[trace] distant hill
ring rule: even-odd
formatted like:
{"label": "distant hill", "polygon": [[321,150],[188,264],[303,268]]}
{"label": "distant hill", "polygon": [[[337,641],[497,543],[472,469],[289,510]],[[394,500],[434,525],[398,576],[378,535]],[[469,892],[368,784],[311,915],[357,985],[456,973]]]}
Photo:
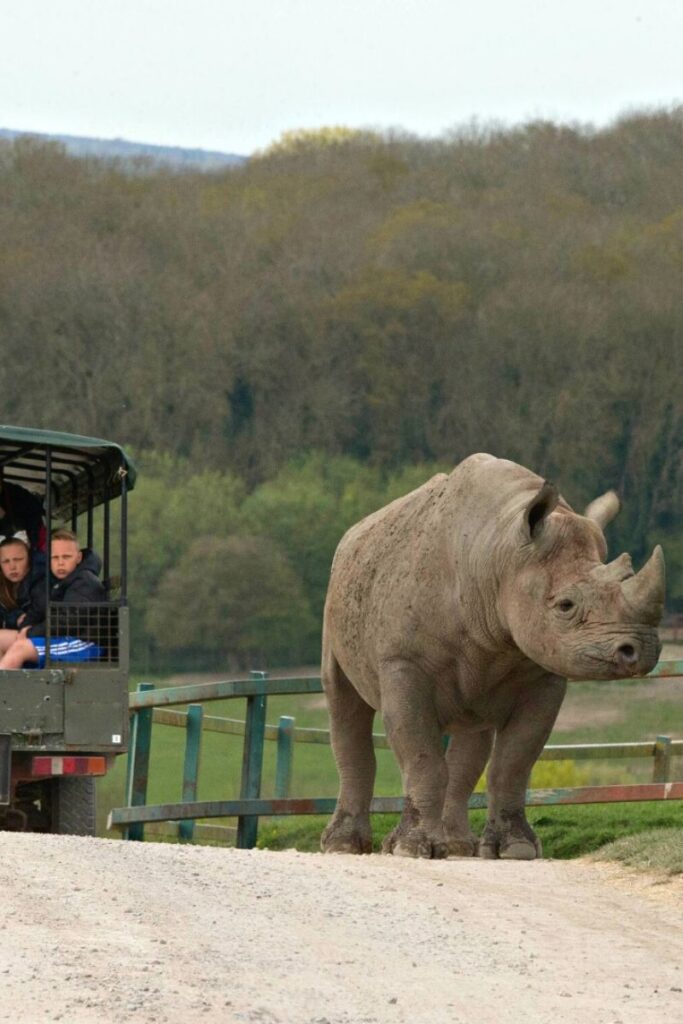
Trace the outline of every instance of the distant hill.
{"label": "distant hill", "polygon": [[78,157],[86,156],[134,163],[141,160],[147,161],[155,165],[179,169],[212,171],[245,164],[247,157],[239,155],[201,149],[191,149],[132,142],[122,139],[103,139],[22,131],[6,129],[0,129],[0,139],[12,140],[21,137],[31,137],[46,141],[60,142],[68,152]]}

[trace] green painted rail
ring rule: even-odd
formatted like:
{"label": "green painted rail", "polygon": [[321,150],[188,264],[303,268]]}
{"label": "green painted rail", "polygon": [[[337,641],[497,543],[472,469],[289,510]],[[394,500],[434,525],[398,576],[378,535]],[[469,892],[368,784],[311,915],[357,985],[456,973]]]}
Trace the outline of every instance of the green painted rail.
{"label": "green painted rail", "polygon": [[129,695],[129,709],[134,712],[144,708],[177,705],[183,705],[201,700],[205,702],[240,697],[316,693],[322,693],[322,686],[319,677],[290,677],[270,679],[266,672],[252,672],[250,680],[233,680],[193,684],[169,688],[149,689],[149,684],[144,684],[146,688],[139,687],[138,691]]}
{"label": "green painted rail", "polygon": [[[237,847],[250,848],[256,844],[259,817],[292,814],[329,814],[334,810],[336,798],[297,799],[289,796],[295,742],[330,744],[329,730],[296,728],[293,718],[283,715],[277,727],[265,722],[268,695],[321,693],[323,688],[318,677],[290,677],[270,679],[265,672],[252,672],[249,680],[233,680],[157,689],[151,684],[141,683],[136,693],[130,695],[131,736],[125,794],[127,806],[111,810],[107,827],[121,827],[124,838],[142,841],[146,824],[184,840],[192,839],[196,830],[212,838],[235,831],[222,826],[194,825],[198,818],[237,817]],[[683,740],[659,735],[655,741],[602,744],[550,745],[543,750],[539,760],[563,760],[629,758],[650,758],[653,762],[653,780],[649,784],[528,790],[526,802],[530,806],[553,804],[683,799],[683,782],[671,781],[672,758],[683,756]],[[224,801],[196,801],[202,733],[209,731],[244,736],[240,799]],[[186,741],[181,802],[151,806],[146,803],[153,724],[185,728]],[[273,800],[260,799],[264,745],[267,740],[277,742],[276,794]],[[205,715],[199,703],[240,697],[247,700],[246,721]],[[646,679],[620,681],[626,685],[656,678],[683,678],[683,661],[660,662]],[[401,797],[374,798],[370,809],[374,813],[401,812],[404,803]],[[470,808],[486,807],[486,794],[476,793],[470,799]],[[374,745],[379,748],[389,747],[386,735],[374,734]],[[173,705],[189,705],[187,711],[172,710]]]}
{"label": "green painted rail", "polygon": [[[152,805],[115,809],[110,816],[110,826],[142,822],[181,821],[188,819],[219,817],[251,817],[318,814],[332,814],[336,805],[336,797],[317,798],[259,799],[245,799]],[[677,782],[629,785],[527,790],[526,805],[531,806],[543,806],[553,804],[624,802],[683,799],[683,781]],[[400,813],[403,808],[403,797],[375,797],[371,802],[370,813]],[[487,793],[475,793],[469,799],[469,809],[487,808]]]}

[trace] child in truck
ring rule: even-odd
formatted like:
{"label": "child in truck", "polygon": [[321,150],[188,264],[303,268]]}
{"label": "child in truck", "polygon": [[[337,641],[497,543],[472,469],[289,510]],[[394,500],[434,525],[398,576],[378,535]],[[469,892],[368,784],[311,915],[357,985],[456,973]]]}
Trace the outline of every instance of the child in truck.
{"label": "child in truck", "polygon": [[[106,601],[106,590],[98,575],[101,565],[99,557],[89,549],[81,550],[76,534],[69,530],[59,529],[51,534],[50,583],[50,650],[52,659],[61,661],[86,660],[97,651],[96,637],[92,635],[92,618],[77,607],[59,607],[60,604],[74,606]],[[45,661],[46,605],[44,588],[38,587],[32,590],[32,601],[19,630],[2,630],[0,634],[0,669],[15,669],[32,666],[43,667]]]}
{"label": "child in truck", "polygon": [[45,555],[39,552],[31,552],[25,535],[16,535],[0,539],[0,646],[2,642],[2,631],[7,630],[16,630],[24,624],[26,613],[37,597],[37,587],[44,587],[45,563]]}

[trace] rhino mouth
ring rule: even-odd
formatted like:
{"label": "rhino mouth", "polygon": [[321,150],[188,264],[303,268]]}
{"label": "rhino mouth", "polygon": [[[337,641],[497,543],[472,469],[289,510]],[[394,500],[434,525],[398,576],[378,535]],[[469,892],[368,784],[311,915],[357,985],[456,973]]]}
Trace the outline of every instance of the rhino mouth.
{"label": "rhino mouth", "polygon": [[661,652],[661,643],[655,633],[651,636],[645,635],[621,637],[608,646],[601,646],[584,652],[589,672],[603,678],[632,678],[646,675],[655,667]]}

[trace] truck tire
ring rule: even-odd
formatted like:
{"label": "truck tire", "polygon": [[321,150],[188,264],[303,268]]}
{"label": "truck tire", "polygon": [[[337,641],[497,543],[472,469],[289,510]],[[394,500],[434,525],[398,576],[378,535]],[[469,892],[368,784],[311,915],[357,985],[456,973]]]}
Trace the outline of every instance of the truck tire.
{"label": "truck tire", "polygon": [[50,831],[54,834],[67,834],[83,836],[94,836],[96,832],[96,806],[95,779],[91,776],[57,777],[52,780],[51,807],[52,827]]}

